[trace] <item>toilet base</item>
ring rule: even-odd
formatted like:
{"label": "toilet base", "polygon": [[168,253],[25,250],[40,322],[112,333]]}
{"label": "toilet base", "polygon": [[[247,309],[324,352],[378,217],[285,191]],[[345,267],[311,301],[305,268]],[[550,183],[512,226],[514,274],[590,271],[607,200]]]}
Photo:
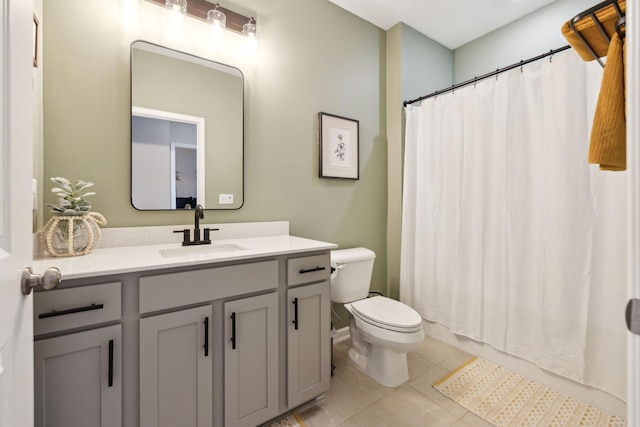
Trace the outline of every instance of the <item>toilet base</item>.
{"label": "toilet base", "polygon": [[374,380],[387,387],[396,387],[407,381],[409,377],[408,372],[407,357],[406,353],[400,353],[385,347],[375,345],[369,347],[369,353],[368,357],[360,353],[353,348],[349,349],[349,356],[352,362]]}
{"label": "toilet base", "polygon": [[363,355],[357,351],[353,348],[350,348],[348,353],[349,355],[350,360],[361,370],[366,373],[366,369],[368,360],[368,357]]}

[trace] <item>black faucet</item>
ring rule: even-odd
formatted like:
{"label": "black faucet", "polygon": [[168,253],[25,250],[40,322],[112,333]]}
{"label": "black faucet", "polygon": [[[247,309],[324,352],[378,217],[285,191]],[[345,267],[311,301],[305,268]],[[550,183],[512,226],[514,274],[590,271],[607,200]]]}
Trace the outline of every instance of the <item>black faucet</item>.
{"label": "black faucet", "polygon": [[197,245],[206,244],[211,244],[210,235],[210,231],[216,231],[220,229],[216,228],[204,228],[204,237],[202,240],[200,237],[200,228],[199,221],[204,218],[204,209],[202,205],[198,204],[195,209],[194,216],[194,237],[192,241],[190,238],[190,229],[179,230],[175,230],[174,233],[183,233],[183,240],[182,245],[185,246]]}
{"label": "black faucet", "polygon": [[200,242],[200,232],[199,221],[200,219],[204,219],[204,209],[202,205],[198,204],[195,208],[194,221],[195,225],[194,230],[194,242]]}

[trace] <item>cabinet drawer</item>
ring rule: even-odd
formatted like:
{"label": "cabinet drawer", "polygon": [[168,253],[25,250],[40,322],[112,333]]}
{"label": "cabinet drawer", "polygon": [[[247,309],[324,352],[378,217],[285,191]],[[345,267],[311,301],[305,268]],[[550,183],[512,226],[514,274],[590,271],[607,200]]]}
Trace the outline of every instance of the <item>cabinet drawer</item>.
{"label": "cabinet drawer", "polygon": [[326,280],[329,280],[330,276],[330,256],[328,253],[326,254],[287,259],[287,282],[288,286],[292,286],[300,284]]}
{"label": "cabinet drawer", "polygon": [[278,284],[278,264],[276,260],[221,267],[150,276],[140,278],[139,293],[139,305],[140,313],[145,313],[167,309],[245,294],[277,288]]}
{"label": "cabinet drawer", "polygon": [[38,335],[117,320],[121,318],[121,282],[109,283],[73,288],[38,292],[34,294],[34,335]]}

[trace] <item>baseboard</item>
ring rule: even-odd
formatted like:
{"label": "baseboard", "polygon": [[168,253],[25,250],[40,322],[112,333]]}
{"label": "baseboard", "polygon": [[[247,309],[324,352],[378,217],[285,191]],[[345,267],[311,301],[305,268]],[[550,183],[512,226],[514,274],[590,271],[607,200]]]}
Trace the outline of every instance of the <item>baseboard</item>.
{"label": "baseboard", "polygon": [[345,341],[346,340],[350,338],[349,330],[349,326],[338,329],[332,331],[332,335],[334,344]]}

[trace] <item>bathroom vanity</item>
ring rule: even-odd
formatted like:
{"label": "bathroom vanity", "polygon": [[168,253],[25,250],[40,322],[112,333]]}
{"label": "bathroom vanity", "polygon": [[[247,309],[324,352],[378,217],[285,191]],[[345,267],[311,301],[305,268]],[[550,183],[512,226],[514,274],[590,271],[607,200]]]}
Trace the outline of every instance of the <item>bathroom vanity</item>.
{"label": "bathroom vanity", "polygon": [[[63,281],[57,289],[34,294],[35,380],[36,426],[193,426],[258,426],[320,395],[330,387],[330,251],[337,245],[290,236],[287,223],[278,223],[274,230],[263,232],[257,237],[227,230],[238,226],[216,225],[220,230],[217,242],[199,247],[183,247],[178,243],[147,243],[143,246],[117,246],[100,248],[85,256],[68,258],[39,258],[34,263],[34,271],[39,272],[53,265],[61,269]],[[149,237],[178,227],[153,227],[154,231],[140,234]]]}

